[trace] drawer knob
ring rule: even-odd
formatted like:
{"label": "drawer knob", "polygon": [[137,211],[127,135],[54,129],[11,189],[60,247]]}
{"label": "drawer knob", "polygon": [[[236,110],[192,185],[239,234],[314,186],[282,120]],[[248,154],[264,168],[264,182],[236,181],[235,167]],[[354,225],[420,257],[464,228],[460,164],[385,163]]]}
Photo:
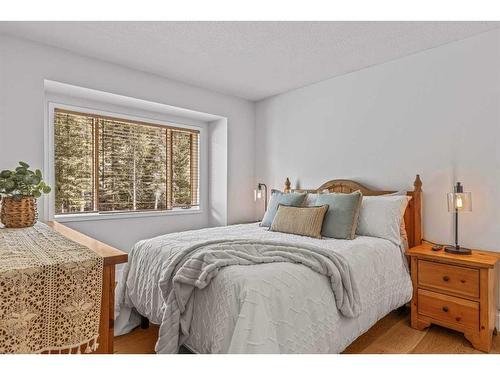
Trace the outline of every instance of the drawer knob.
{"label": "drawer knob", "polygon": [[460,317],[456,317],[456,321],[458,322],[462,319]]}
{"label": "drawer knob", "polygon": [[444,312],[448,312],[449,310],[450,309],[446,306],[442,307],[442,309]]}
{"label": "drawer knob", "polygon": [[443,276],[443,280],[446,282],[450,281],[449,280],[449,277],[447,276]]}

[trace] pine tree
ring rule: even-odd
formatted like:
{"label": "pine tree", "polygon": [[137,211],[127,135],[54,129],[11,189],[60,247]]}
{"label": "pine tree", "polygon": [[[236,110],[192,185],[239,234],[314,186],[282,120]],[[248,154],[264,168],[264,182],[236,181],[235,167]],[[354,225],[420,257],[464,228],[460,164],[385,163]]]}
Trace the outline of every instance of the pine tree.
{"label": "pine tree", "polygon": [[173,202],[174,206],[189,206],[191,203],[191,190],[190,167],[190,151],[191,147],[190,140],[190,134],[185,132],[175,131],[172,138],[173,156],[172,166],[173,170],[172,184],[173,196]]}
{"label": "pine tree", "polygon": [[92,210],[92,169],[93,165],[92,144],[92,119],[85,116],[68,115],[56,111],[54,132],[55,146],[55,208],[57,213],[63,213],[84,211],[88,211]]}

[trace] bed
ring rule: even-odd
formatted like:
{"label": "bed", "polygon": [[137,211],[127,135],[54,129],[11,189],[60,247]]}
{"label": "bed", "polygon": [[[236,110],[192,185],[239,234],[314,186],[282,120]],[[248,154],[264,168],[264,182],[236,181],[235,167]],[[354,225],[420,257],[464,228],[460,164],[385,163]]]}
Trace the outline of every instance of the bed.
{"label": "bed", "polygon": [[[412,287],[405,257],[401,247],[385,239],[358,235],[354,240],[318,239],[270,231],[256,223],[252,223],[174,233],[138,242],[129,254],[129,260],[117,289],[115,333],[125,334],[140,324],[142,316],[161,326],[156,347],[157,353],[173,353],[182,345],[196,353],[339,353],[386,314],[410,301],[412,294]],[[172,266],[173,258],[184,259],[183,252],[204,246],[217,246],[224,257],[239,246],[256,248],[261,245],[265,251],[288,246],[295,250],[306,250],[333,257],[319,266],[324,268],[340,261],[341,273],[335,271],[336,279],[306,266],[304,260],[230,264],[215,271],[209,278],[209,282],[202,284],[197,280],[187,292],[174,283],[175,277],[179,278],[179,267]],[[407,193],[411,198],[404,215],[409,246],[421,243],[421,182],[417,175],[413,190]],[[359,190],[366,196],[393,193],[389,191],[372,190],[352,180],[332,180],[308,192],[325,191],[348,193]],[[196,276],[206,276],[207,272],[203,268]],[[191,265],[186,272],[194,272]],[[352,288],[346,286],[352,280]]]}

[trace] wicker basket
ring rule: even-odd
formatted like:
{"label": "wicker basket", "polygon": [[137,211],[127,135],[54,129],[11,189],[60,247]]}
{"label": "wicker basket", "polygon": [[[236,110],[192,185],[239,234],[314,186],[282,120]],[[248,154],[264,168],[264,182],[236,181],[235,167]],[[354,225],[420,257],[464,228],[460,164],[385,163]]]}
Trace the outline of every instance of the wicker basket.
{"label": "wicker basket", "polygon": [[19,200],[11,197],[3,197],[1,202],[0,221],[8,228],[21,228],[33,226],[36,222],[38,217],[36,205],[36,199],[32,197],[23,197]]}

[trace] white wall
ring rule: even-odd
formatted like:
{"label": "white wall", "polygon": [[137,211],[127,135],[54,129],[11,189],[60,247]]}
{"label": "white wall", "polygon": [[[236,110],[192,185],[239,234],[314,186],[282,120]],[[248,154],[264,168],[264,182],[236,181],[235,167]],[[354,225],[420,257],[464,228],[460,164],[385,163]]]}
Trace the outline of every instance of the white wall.
{"label": "white wall", "polygon": [[[218,115],[227,118],[227,223],[234,223],[252,220],[254,216],[253,188],[254,182],[254,143],[247,140],[254,140],[254,104],[248,101],[212,92],[113,64],[80,56],[63,50],[0,35],[0,168],[12,168],[20,160],[25,160],[35,167],[42,168],[44,153],[43,131],[44,127],[44,79],[51,80],[122,95]],[[205,227],[210,223],[208,215],[193,214],[142,218],[67,223],[72,227],[121,249],[128,250],[137,240],[169,232]]]}
{"label": "white wall", "polygon": [[209,226],[220,226],[227,223],[227,183],[227,119],[220,119],[210,122],[208,125],[209,136],[210,140],[208,153],[209,157],[208,163],[209,169],[208,173],[209,179],[209,197],[208,222]]}
{"label": "white wall", "polygon": [[496,30],[407,57],[318,83],[258,102],[256,109],[256,179],[281,189],[285,178],[289,176],[294,186],[299,180],[302,188],[316,188],[330,178],[346,178],[358,180],[376,188],[387,189],[411,189],[415,174],[421,174],[424,193],[424,238],[438,242],[451,242],[453,232],[452,215],[447,212],[446,193],[452,190],[455,181],[461,181],[473,195],[473,212],[460,216],[460,232],[463,245],[500,251],[500,31]]}

